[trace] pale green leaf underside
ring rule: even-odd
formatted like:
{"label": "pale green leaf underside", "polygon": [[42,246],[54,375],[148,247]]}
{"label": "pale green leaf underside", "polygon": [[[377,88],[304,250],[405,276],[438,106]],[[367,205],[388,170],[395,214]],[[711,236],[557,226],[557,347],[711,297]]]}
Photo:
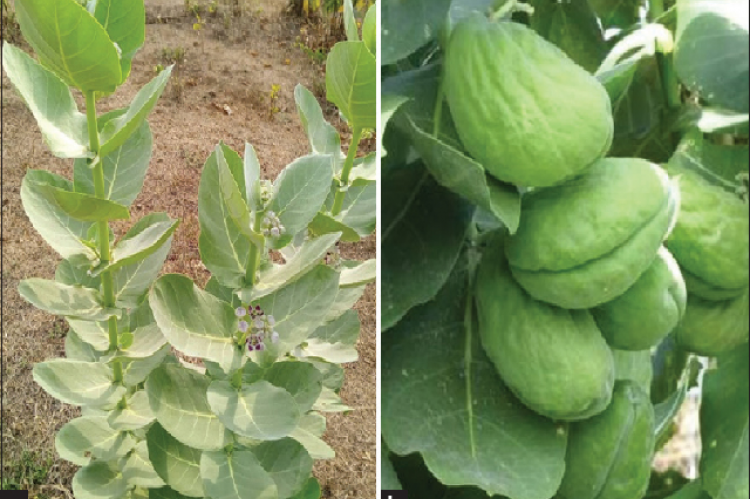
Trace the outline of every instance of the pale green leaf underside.
{"label": "pale green leaf underside", "polygon": [[118,499],[124,497],[127,491],[127,484],[122,473],[111,464],[103,461],[95,461],[77,471],[72,481],[72,487],[74,495],[76,499]]}
{"label": "pale green leaf underside", "polygon": [[216,452],[204,452],[201,457],[200,466],[201,474],[207,494],[213,499],[277,499],[279,496],[276,485],[271,477],[262,467],[252,452],[248,450],[237,450],[228,455],[222,451]]}
{"label": "pale green leaf underside", "polygon": [[355,287],[375,281],[377,268],[377,261],[374,259],[369,259],[353,267],[342,269],[339,285],[343,288]]}
{"label": "pale green leaf underside", "polygon": [[201,497],[205,495],[200,474],[200,461],[202,452],[184,444],[177,440],[159,424],[155,423],[149,430],[146,436],[148,455],[154,469],[158,476],[173,489],[182,494],[192,497]]}
{"label": "pale green leaf underside", "polygon": [[343,403],[343,402],[339,395],[332,389],[328,387],[324,387],[320,396],[313,406],[314,410],[322,412],[346,412],[351,410],[351,407]]}
{"label": "pale green leaf underside", "polygon": [[375,57],[368,49],[365,43],[360,41],[338,42],[330,51],[327,60],[326,83],[327,99],[335,104],[347,118],[350,125],[354,128],[376,128],[376,99],[377,93],[376,62]]}
{"label": "pale green leaf underside", "polygon": [[337,130],[325,119],[321,108],[317,100],[313,94],[299,83],[294,90],[295,102],[302,125],[306,132],[313,153],[324,154],[331,155],[333,163],[334,169],[338,170],[337,165],[343,163],[344,155],[341,149],[340,137]]}
{"label": "pale green leaf underside", "polygon": [[219,184],[224,204],[230,216],[239,230],[241,234],[254,244],[259,246],[264,243],[259,234],[253,232],[250,212],[242,193],[227,163],[222,149],[222,145],[218,145],[215,149],[219,180]]}
{"label": "pale green leaf underside", "polygon": [[[66,403],[74,405],[105,405],[117,402],[124,394],[126,390],[124,386],[114,384],[111,368],[101,363],[76,361],[64,359],[55,359],[35,364],[33,371],[33,378],[43,389],[56,398]],[[83,377],[81,373],[87,373]]]}
{"label": "pale green leaf underside", "polygon": [[276,484],[279,499],[287,499],[303,488],[311,473],[313,464],[313,460],[302,445],[290,437],[278,441],[261,443],[251,449],[261,466],[271,477]]}
{"label": "pale green leaf underside", "polygon": [[125,456],[136,444],[136,440],[127,433],[111,428],[106,417],[96,416],[84,416],[72,420],[65,424],[56,435],[55,442],[55,448],[61,457],[78,465],[85,466],[91,461],[91,456],[106,461]]}
{"label": "pale green leaf underside", "polygon": [[89,156],[87,128],[85,115],[79,112],[68,86],[53,73],[49,71],[23,52],[4,41],[3,46],[3,68],[11,81],[33,114],[47,145],[55,156],[63,158],[80,158]]}
{"label": "pale green leaf underside", "polygon": [[291,434],[290,436],[304,446],[310,456],[314,459],[332,459],[336,456],[334,450],[319,437],[324,433],[326,426],[326,420],[324,416],[316,413],[309,413],[301,417],[299,424]]}
{"label": "pale green leaf underside", "polygon": [[139,390],[129,397],[126,402],[126,406],[122,408],[117,408],[109,413],[108,420],[110,427],[119,430],[135,430],[143,427],[151,423],[155,418],[150,406],[147,394],[145,390]]}
{"label": "pale green leaf underside", "polygon": [[35,306],[51,314],[83,318],[94,321],[102,321],[111,316],[120,316],[120,310],[112,308],[106,308],[101,305],[99,293],[92,289],[65,285],[54,281],[36,278],[31,278],[21,282],[18,289],[21,296]]}
{"label": "pale green leaf underside", "polygon": [[147,441],[143,440],[138,443],[125,461],[122,470],[123,475],[128,484],[147,488],[160,487],[165,485],[164,481],[159,477],[150,461],[148,450]]}

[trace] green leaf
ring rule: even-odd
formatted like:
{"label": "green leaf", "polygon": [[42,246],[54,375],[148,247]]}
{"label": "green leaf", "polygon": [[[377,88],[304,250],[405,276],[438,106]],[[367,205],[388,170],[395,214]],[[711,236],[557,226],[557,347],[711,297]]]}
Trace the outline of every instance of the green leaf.
{"label": "green leaf", "polygon": [[347,119],[348,123],[353,129],[370,128],[376,128],[376,71],[377,67],[375,57],[368,49],[364,42],[356,41],[348,41],[335,44],[328,55],[326,63],[326,96],[328,100],[337,106]]}
{"label": "green leaf", "polygon": [[451,4],[451,0],[412,0],[408,2],[397,0],[384,0],[381,6],[381,65],[387,65],[392,64],[408,56],[424,45],[437,37],[438,33],[446,18]]}
{"label": "green leaf", "polygon": [[107,32],[111,41],[117,44],[121,52],[120,60],[121,68],[121,83],[126,80],[130,72],[132,58],[145,41],[145,10],[143,1],[122,2],[115,0],[97,0],[94,12],[94,16]]}
{"label": "green leaf", "polygon": [[314,410],[322,412],[346,412],[351,411],[351,407],[347,406],[333,389],[325,386],[321,392],[321,395],[316,402],[313,407]]}
{"label": "green leaf", "polygon": [[362,25],[362,41],[365,42],[367,49],[374,55],[376,55],[377,31],[376,19],[377,17],[377,7],[370,6],[365,15]]}
{"label": "green leaf", "polygon": [[531,16],[531,27],[544,38],[558,47],[574,61],[588,71],[594,72],[606,55],[608,50],[596,15],[588,1],[570,2],[551,2],[547,0],[534,0],[529,3],[534,7],[534,12]]}
{"label": "green leaf", "polygon": [[80,469],[74,476],[72,482],[72,487],[74,495],[77,499],[118,499],[125,496],[127,492],[127,484],[121,472],[110,463],[102,461],[95,461]]}
{"label": "green leaf", "polygon": [[354,12],[354,8],[352,4],[352,0],[343,0],[343,16],[344,24],[347,40],[351,42],[359,41],[359,34],[356,20]]}
{"label": "green leaf", "polygon": [[122,81],[120,61],[116,48],[105,30],[81,4],[74,0],[19,0],[15,5],[17,19],[25,39],[32,47],[43,64],[51,69],[68,84],[76,87],[84,92],[91,91],[112,92]]}
{"label": "green leaf", "polygon": [[637,384],[647,394],[649,394],[653,376],[650,350],[632,351],[612,349],[612,353],[615,364],[615,380],[630,380]]}
{"label": "green leaf", "polygon": [[465,314],[468,275],[463,263],[434,300],[412,310],[383,341],[382,403],[382,435],[389,448],[400,456],[419,451],[428,467],[438,480],[447,485],[475,485],[490,494],[502,494],[518,499],[547,499],[555,493],[563,477],[567,433],[565,428],[530,411],[512,396],[483,352],[474,325],[467,329]]}
{"label": "green leaf", "polygon": [[376,277],[377,265],[377,261],[374,259],[369,259],[354,266],[342,269],[339,284],[341,288],[357,287],[374,281]]}
{"label": "green leaf", "polygon": [[[377,185],[375,181],[356,180],[347,188],[341,212],[333,219],[341,224],[341,230],[348,232],[344,227],[352,228],[360,237],[365,237],[374,232],[376,226],[377,210]],[[326,206],[329,212],[333,204],[335,190],[331,190],[330,194],[326,200]]]}
{"label": "green leaf", "polygon": [[700,369],[700,362],[694,358],[687,364],[682,372],[675,390],[664,400],[654,405],[655,425],[654,431],[657,450],[661,445],[665,444],[670,435],[670,426],[681,408],[691,386],[691,381],[695,379]]}
{"label": "green leaf", "polygon": [[704,133],[732,133],[736,134],[741,133],[748,134],[748,127],[749,117],[748,113],[741,114],[715,108],[703,108],[697,123],[697,125]]}
{"label": "green leaf", "polygon": [[130,218],[129,211],[126,206],[104,199],[100,199],[92,195],[74,192],[47,184],[39,183],[36,190],[47,200],[49,204],[59,207],[65,214],[74,219],[86,222],[92,222],[118,220],[126,220]]}
{"label": "green leaf", "polygon": [[159,221],[156,217],[143,218],[130,229],[126,235],[117,242],[112,252],[113,261],[98,272],[111,271],[145,260],[149,256],[157,252],[172,236],[179,224],[179,220]]}
{"label": "green leaf", "polygon": [[146,436],[148,455],[154,469],[159,477],[175,491],[190,497],[204,497],[205,493],[200,473],[200,462],[203,452],[184,444],[177,440],[158,423],[150,427]]}
{"label": "green leaf", "polygon": [[748,6],[746,2],[738,3],[732,0],[718,0],[709,2],[704,0],[679,0],[677,4],[678,20],[674,60],[674,68],[681,80],[690,90],[698,92],[702,98],[714,106],[741,113],[748,113],[749,108],[748,89],[749,84],[748,67],[749,48],[748,21]]}
{"label": "green leaf", "polygon": [[157,489],[149,489],[148,494],[148,499],[186,499],[187,497],[175,491],[169,487],[165,487]]}
{"label": "green leaf", "polygon": [[[144,295],[149,289],[160,272],[171,247],[172,235],[169,235],[163,243],[158,243],[166,234],[158,232],[160,228],[165,228],[171,223],[175,228],[178,221],[170,219],[166,213],[156,212],[147,215],[138,221],[124,236],[122,240],[149,240],[151,236],[156,236],[157,244],[152,245],[144,250],[146,257],[139,261],[135,261],[118,267],[114,272],[114,288],[117,305],[122,307],[131,308],[141,302]],[[169,227],[167,232],[175,229]],[[153,233],[151,229],[156,229]]]}
{"label": "green leaf", "polygon": [[312,412],[302,416],[297,427],[292,432],[290,436],[304,446],[310,456],[314,459],[332,459],[336,456],[334,450],[319,437],[325,432],[326,424],[326,418],[320,414]]}
{"label": "green leaf", "polygon": [[286,436],[296,427],[300,417],[300,411],[291,394],[285,390],[277,387],[266,381],[259,381],[248,385],[244,384],[239,391],[228,382],[218,380],[212,382],[208,388],[207,398],[212,410],[229,429],[241,435],[259,440],[277,440]]}
{"label": "green leaf", "polygon": [[[141,191],[152,153],[152,136],[148,122],[144,121],[122,145],[101,158],[104,177],[104,183],[106,199],[127,206],[131,204]],[[86,159],[77,159],[74,164],[74,191],[93,195],[95,194],[92,171]]]}
{"label": "green leaf", "polygon": [[110,367],[102,363],[77,361],[65,359],[54,359],[49,361],[38,363],[33,367],[33,378],[46,392],[65,403],[78,406],[87,405],[95,405],[100,406],[115,403],[126,393],[125,387],[114,383],[112,371]]}
{"label": "green leaf", "polygon": [[120,309],[106,308],[101,304],[99,291],[87,288],[65,285],[55,281],[36,278],[22,280],[18,289],[20,295],[34,306],[54,315],[70,316],[95,321],[107,320],[111,316],[120,316]]}
{"label": "green leaf", "polygon": [[279,340],[277,344],[268,345],[267,353],[285,353],[303,342],[314,329],[318,325],[324,320],[335,298],[338,287],[338,273],[326,266],[318,265],[298,280],[259,300],[258,304],[266,314],[274,316],[276,322],[275,329],[279,334]]}
{"label": "green leaf", "polygon": [[650,393],[651,399],[654,404],[663,402],[677,391],[680,386],[680,381],[682,377],[689,358],[689,353],[679,347],[675,342],[673,335],[668,335],[658,346],[652,357],[653,377]]}
{"label": "green leaf", "polygon": [[139,128],[155,105],[164,89],[171,74],[172,66],[170,66],[140,89],[125,112],[103,123],[100,132],[100,147],[99,156],[104,157],[122,146],[131,135]]}
{"label": "green leaf", "polygon": [[125,455],[131,451],[137,442],[130,434],[111,428],[108,423],[106,417],[92,416],[85,416],[71,420],[60,429],[55,438],[55,448],[62,458],[84,467],[90,462],[92,457],[105,461],[109,461]]}
{"label": "green leaf", "polygon": [[282,247],[291,241],[292,236],[308,226],[327,199],[333,176],[330,156],[314,154],[296,159],[281,172],[274,183],[275,194],[268,208],[277,215],[285,228],[286,234],[281,236],[278,241],[271,242],[276,249]]}
{"label": "green leaf", "polygon": [[[383,331],[392,327],[413,307],[433,298],[446,281],[459,255],[471,216],[471,210],[468,205],[455,195],[437,184],[421,165],[415,164],[384,172],[382,180],[382,204],[381,221],[382,225],[381,290],[381,326]],[[433,222],[439,220],[439,225]]]}
{"label": "green leaf", "polygon": [[358,242],[361,238],[357,231],[352,228],[347,226],[327,213],[319,212],[307,227],[314,234],[320,236],[333,233],[341,233],[340,239],[344,242]]}
{"label": "green leaf", "polygon": [[365,291],[365,286],[359,286],[361,287],[347,288],[339,288],[334,299],[334,301],[324,319],[324,322],[329,322],[334,320],[353,307]]}
{"label": "green leaf", "polygon": [[70,328],[79,339],[101,354],[109,348],[108,325],[107,321],[99,322],[71,318],[66,316]]}
{"label": "green leaf", "polygon": [[302,125],[307,135],[313,153],[325,155],[331,155],[334,165],[334,169],[339,170],[335,166],[342,164],[345,157],[341,150],[341,145],[339,133],[325,118],[319,103],[313,94],[306,88],[299,83],[294,90],[295,103]]}
{"label": "green leaf", "polygon": [[403,490],[389,457],[389,451],[385,443],[381,442],[381,449],[380,465],[381,473],[381,490]]}
{"label": "green leaf", "polygon": [[700,464],[700,473],[703,483],[703,488],[715,499],[734,499],[747,496],[750,492],[749,477],[750,444],[748,432],[750,418],[748,409],[750,388],[748,384],[750,373],[748,358],[748,344],[739,347],[732,352],[718,358],[718,369],[706,372],[703,382],[703,394],[700,412],[702,452]]}
{"label": "green leaf", "polygon": [[178,274],[166,274],[157,280],[149,295],[149,301],[155,319],[163,334],[174,348],[186,355],[206,358],[220,364],[225,371],[231,371],[241,366],[242,358],[242,350],[235,342],[235,334],[238,330],[238,321],[233,309],[229,304],[198,288],[188,277]]}
{"label": "green leaf", "polygon": [[148,396],[145,390],[140,390],[126,398],[124,407],[119,406],[110,413],[107,420],[111,428],[118,430],[126,430],[130,431],[145,427],[155,420],[155,417],[149,403]]}
{"label": "green leaf", "polygon": [[259,463],[271,477],[276,484],[279,499],[286,499],[291,497],[302,490],[309,478],[312,470],[313,460],[302,445],[293,439],[285,438],[278,441],[261,443],[251,449]]}
{"label": "green leaf", "polygon": [[355,158],[352,169],[350,173],[350,181],[353,182],[357,180],[364,180],[369,182],[373,182],[377,180],[378,165],[377,164],[377,156],[376,152],[371,152],[363,157]]}
{"label": "green leaf", "polygon": [[393,94],[389,94],[381,92],[381,118],[377,136],[378,143],[377,148],[381,153],[381,157],[385,157],[387,155],[387,151],[383,145],[383,136],[387,126],[394,115],[401,105],[408,101],[408,98],[404,96]]}
{"label": "green leaf", "polygon": [[66,357],[72,360],[91,362],[97,362],[100,358],[106,349],[98,351],[91,345],[83,341],[73,328],[69,330],[65,338],[65,353]]}
{"label": "green leaf", "polygon": [[640,14],[640,10],[644,4],[643,0],[588,0],[595,11],[602,23],[604,29],[613,28],[625,28],[629,27],[639,20]]}
{"label": "green leaf", "polygon": [[124,477],[128,484],[138,486],[150,488],[155,487],[161,487],[165,485],[164,481],[159,477],[150,461],[148,449],[148,444],[146,440],[141,440],[135,447],[123,464],[122,471]]}
{"label": "green leaf", "polygon": [[254,199],[255,193],[254,185],[260,180],[260,164],[254,147],[247,142],[245,145],[245,152],[243,164],[243,173],[245,192],[245,199],[249,208],[254,209],[259,200]]}
{"label": "green leaf", "polygon": [[299,492],[292,497],[292,499],[321,499],[321,489],[319,483],[315,477],[310,477]]}
{"label": "green leaf", "polygon": [[215,149],[219,178],[219,185],[223,201],[227,211],[242,235],[259,247],[263,246],[263,241],[259,234],[252,231],[252,223],[249,210],[242,193],[225,159],[224,150],[228,150],[232,152],[227,146],[220,144]]}
{"label": "green leaf", "polygon": [[88,231],[93,224],[71,218],[47,193],[44,186],[58,187],[69,191],[73,189],[72,183],[66,179],[46,171],[40,170],[28,170],[22,182],[20,193],[24,209],[33,226],[42,237],[61,257],[66,259],[83,258],[93,261],[97,258],[96,252],[81,241],[88,239]]}
{"label": "green leaf", "polygon": [[359,356],[355,347],[360,333],[360,322],[357,312],[353,310],[347,310],[342,316],[321,326],[312,333],[306,342],[303,353],[307,356],[320,358],[328,362],[337,363],[344,363],[355,362]]}
{"label": "green leaf", "polygon": [[224,286],[237,289],[244,286],[246,269],[250,246],[250,242],[241,233],[231,216],[221,196],[219,165],[216,151],[213,151],[204,165],[199,188],[199,196],[198,205],[200,229],[199,244],[201,259],[213,276]]}
{"label": "green leaf", "polygon": [[674,494],[669,496],[667,499],[711,499],[711,496],[702,489],[701,479],[696,479],[683,487],[679,491]]}
{"label": "green leaf", "polygon": [[202,453],[200,464],[200,470],[206,492],[212,499],[275,499],[279,497],[276,485],[270,475],[263,469],[251,450],[236,450],[229,454],[222,451]]}
{"label": "green leaf", "polygon": [[149,301],[145,301],[136,308],[130,311],[127,331],[132,335],[132,343],[126,347],[120,347],[118,352],[129,358],[138,358],[149,357],[161,349],[166,342],[166,338],[162,334],[155,321],[148,302]]}
{"label": "green leaf", "polygon": [[45,140],[53,155],[62,158],[76,158],[89,156],[86,116],[78,111],[77,105],[67,85],[57,76],[39,64],[19,49],[4,41],[3,46],[3,68],[11,81],[33,114]]}
{"label": "green leaf", "polygon": [[118,352],[109,359],[108,363],[111,364],[117,360],[121,363],[123,370],[123,384],[128,387],[133,387],[143,382],[154,369],[158,367],[169,353],[171,349],[169,345],[165,345],[149,357],[142,357],[130,358]]}
{"label": "green leaf", "polygon": [[268,382],[277,387],[285,390],[291,394],[301,413],[307,413],[318,398],[322,389],[322,374],[313,365],[302,362],[295,362],[283,361],[274,363],[270,368],[263,373],[263,379]]}
{"label": "green leaf", "polygon": [[244,303],[253,302],[262,297],[266,296],[295,281],[321,263],[326,254],[334,245],[339,237],[340,233],[329,234],[306,241],[295,254],[282,265],[272,264],[259,272],[259,280],[253,288],[238,290],[238,294]]}
{"label": "green leaf", "polygon": [[207,377],[177,364],[163,364],[153,371],[146,381],[146,388],[151,408],[158,422],[172,435],[185,445],[202,450],[216,450],[222,448],[231,441],[231,434],[212,411],[206,396],[210,381]]}

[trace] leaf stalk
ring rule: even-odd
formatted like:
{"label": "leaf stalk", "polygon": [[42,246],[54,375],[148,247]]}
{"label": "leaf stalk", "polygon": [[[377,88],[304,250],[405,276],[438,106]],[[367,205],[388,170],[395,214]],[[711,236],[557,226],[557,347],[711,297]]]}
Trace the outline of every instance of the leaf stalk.
{"label": "leaf stalk", "polygon": [[342,170],[339,188],[335,195],[331,213],[333,216],[337,216],[341,211],[348,187],[349,183],[349,176],[352,169],[358,146],[364,131],[362,128],[354,128],[352,137],[344,164]]}

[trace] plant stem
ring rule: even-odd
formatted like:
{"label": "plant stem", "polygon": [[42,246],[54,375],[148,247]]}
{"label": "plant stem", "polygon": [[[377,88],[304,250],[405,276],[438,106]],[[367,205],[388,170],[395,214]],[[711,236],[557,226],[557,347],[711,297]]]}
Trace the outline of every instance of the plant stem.
{"label": "plant stem", "polygon": [[231,380],[231,385],[238,390],[240,390],[242,386],[242,376],[243,372],[242,368],[236,369],[233,374]]}
{"label": "plant stem", "polygon": [[[256,276],[260,261],[260,256],[264,248],[260,248],[251,242],[250,252],[249,250],[246,274],[246,283],[252,287],[255,284]],[[259,211],[254,212],[254,216],[252,230],[258,234],[260,231],[260,227],[265,211]]]}
{"label": "plant stem", "polygon": [[649,17],[652,21],[659,17],[664,11],[664,4],[663,0],[649,0]]}
{"label": "plant stem", "polygon": [[433,116],[433,128],[432,132],[434,137],[437,138],[439,134],[442,114],[444,93],[444,81],[443,68],[441,67],[440,73],[440,78],[437,91],[436,102],[434,107]]}
{"label": "plant stem", "polygon": [[[86,104],[86,110],[90,149],[95,155],[93,159],[94,166],[92,172],[96,198],[107,199],[104,180],[103,163],[99,157],[100,144],[99,143],[95,96],[93,91],[85,92]],[[99,245],[99,257],[102,264],[108,263],[111,259],[108,221],[99,221],[98,225]],[[114,283],[111,271],[104,271],[101,276],[104,306],[111,308],[115,307]],[[118,344],[118,328],[116,316],[110,316],[108,320],[109,347],[110,351],[116,351]],[[115,383],[122,381],[122,364],[116,359],[113,364],[114,378]]]}
{"label": "plant stem", "polygon": [[348,186],[350,173],[352,168],[360,140],[363,133],[363,128],[354,128],[352,137],[341,175],[339,190],[336,193],[331,213],[334,216],[338,215],[341,211]]}

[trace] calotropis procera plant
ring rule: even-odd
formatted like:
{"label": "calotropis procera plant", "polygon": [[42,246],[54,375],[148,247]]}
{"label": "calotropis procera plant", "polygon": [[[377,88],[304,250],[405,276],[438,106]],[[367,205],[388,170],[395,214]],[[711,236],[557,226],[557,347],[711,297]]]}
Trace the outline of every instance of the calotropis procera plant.
{"label": "calotropis procera plant", "polygon": [[[382,266],[382,489],[407,489],[410,498],[609,499],[743,499],[748,497],[748,39],[748,2],[687,0],[436,0],[382,1]],[[660,472],[651,468],[656,453],[671,441],[677,413],[691,387],[700,397],[700,455],[692,456],[698,466]]]}
{"label": "calotropis procera plant", "polygon": [[[129,219],[129,206],[141,190],[151,154],[152,136],[146,119],[170,78],[170,67],[140,89],[128,107],[97,115],[96,100],[113,92],[127,79],[133,57],[145,40],[145,14],[143,1],[105,0],[17,0],[15,4],[22,33],[38,58],[6,43],[3,47],[3,69],[32,112],[53,155],[74,159],[72,180],[41,170],[28,170],[21,189],[22,202],[30,221],[48,244],[63,258],[52,280],[32,278],[22,281],[18,292],[36,307],[67,319],[70,327],[65,343],[67,358],[47,360],[34,366],[34,378],[50,395],[81,408],[82,416],[63,425],[55,440],[59,456],[81,466],[71,482],[76,499],[113,498],[313,499],[320,496],[319,484],[311,475],[313,460],[333,457],[333,450],[320,438],[325,429],[325,412],[349,410],[337,394],[343,382],[343,363],[355,361],[360,322],[352,307],[375,276],[374,261],[344,260],[338,250],[338,241],[351,242],[373,233],[375,225],[375,154],[356,158],[360,138],[375,126],[375,17],[372,9],[364,16],[361,41],[351,2],[344,2],[348,40],[334,45],[327,62],[327,93],[353,131],[348,154],[342,154],[339,136],[310,92],[298,85],[294,96],[312,151],[288,165],[273,183],[263,178],[253,146],[247,145],[243,157],[220,143],[204,165],[199,192],[200,250],[202,260],[213,275],[203,290],[182,274],[159,275],[179,223],[163,213],[148,213],[117,239],[108,222]],[[85,96],[85,114],[79,111],[70,86]]]}

